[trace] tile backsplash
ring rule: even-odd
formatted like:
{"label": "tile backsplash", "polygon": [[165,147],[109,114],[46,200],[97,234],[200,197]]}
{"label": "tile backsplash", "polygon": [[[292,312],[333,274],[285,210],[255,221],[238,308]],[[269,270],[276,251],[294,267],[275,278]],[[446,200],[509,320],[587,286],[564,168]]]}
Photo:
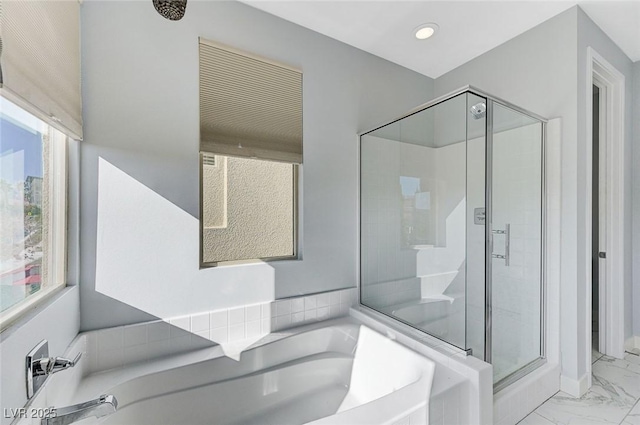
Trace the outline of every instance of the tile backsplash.
{"label": "tile backsplash", "polygon": [[211,341],[193,334],[189,331],[161,320],[92,331],[86,333],[88,364],[89,373],[122,367],[123,365],[145,361],[174,354],[191,351],[213,345]]}
{"label": "tile backsplash", "polygon": [[356,288],[342,290],[322,293],[313,295],[289,298],[276,301],[271,304],[272,308],[271,315],[271,331],[277,331],[300,325],[347,315],[350,307],[357,302],[357,290]]}
{"label": "tile backsplash", "polygon": [[265,335],[292,327],[347,315],[350,307],[357,302],[357,288],[351,288],[312,295],[296,297],[264,303],[198,313],[149,322],[87,332],[87,353],[89,357],[88,366],[90,373],[117,368],[130,364],[194,350],[214,345],[240,341]]}

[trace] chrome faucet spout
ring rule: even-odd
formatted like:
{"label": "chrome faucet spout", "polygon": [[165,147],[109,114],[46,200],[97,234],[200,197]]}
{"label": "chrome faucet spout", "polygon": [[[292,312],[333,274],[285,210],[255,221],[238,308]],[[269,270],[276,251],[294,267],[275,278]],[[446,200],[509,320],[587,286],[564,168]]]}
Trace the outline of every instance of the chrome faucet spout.
{"label": "chrome faucet spout", "polygon": [[41,420],[41,425],[68,425],[83,419],[90,417],[102,417],[116,412],[118,403],[116,398],[112,395],[103,395],[96,399],[75,405],[57,409]]}

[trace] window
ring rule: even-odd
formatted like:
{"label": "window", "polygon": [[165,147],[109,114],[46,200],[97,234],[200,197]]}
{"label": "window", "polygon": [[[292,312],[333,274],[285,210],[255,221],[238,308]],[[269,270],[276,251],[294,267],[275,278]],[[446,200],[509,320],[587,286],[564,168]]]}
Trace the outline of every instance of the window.
{"label": "window", "polygon": [[200,44],[200,93],[201,247],[200,258],[201,266],[213,266],[221,262],[258,259],[269,260],[296,257],[298,176],[302,157],[302,72],[291,67],[201,39]]}
{"label": "window", "polygon": [[67,140],[65,135],[7,100],[0,97],[0,321],[4,328],[22,312],[53,291],[63,286],[65,282],[66,248],[66,174]]}

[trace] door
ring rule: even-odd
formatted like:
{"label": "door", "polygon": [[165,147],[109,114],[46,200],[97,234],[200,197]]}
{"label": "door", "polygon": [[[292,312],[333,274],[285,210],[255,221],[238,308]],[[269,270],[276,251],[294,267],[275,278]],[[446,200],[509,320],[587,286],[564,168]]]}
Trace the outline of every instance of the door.
{"label": "door", "polygon": [[487,230],[488,250],[491,254],[490,266],[487,277],[491,290],[491,360],[494,370],[494,383],[498,383],[541,358],[543,354],[542,317],[543,288],[542,284],[543,174],[543,125],[541,121],[493,101],[493,127],[490,133],[491,171],[490,195],[491,217]]}
{"label": "door", "polygon": [[605,307],[606,287],[606,239],[607,219],[606,202],[607,196],[606,189],[606,144],[600,142],[605,140],[605,129],[606,121],[602,119],[606,112],[605,101],[607,92],[606,87],[593,84],[592,161],[592,277],[592,358],[598,356],[598,352],[605,353],[606,349],[605,323],[606,315]]}

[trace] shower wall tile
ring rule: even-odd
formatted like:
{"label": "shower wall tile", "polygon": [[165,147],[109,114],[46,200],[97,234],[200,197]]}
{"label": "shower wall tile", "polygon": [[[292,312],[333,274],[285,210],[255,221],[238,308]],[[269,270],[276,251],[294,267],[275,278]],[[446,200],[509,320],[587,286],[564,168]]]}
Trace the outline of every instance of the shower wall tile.
{"label": "shower wall tile", "polygon": [[379,309],[421,298],[421,280],[418,278],[410,278],[401,280],[376,283],[367,285],[362,294],[362,303],[373,308]]}

